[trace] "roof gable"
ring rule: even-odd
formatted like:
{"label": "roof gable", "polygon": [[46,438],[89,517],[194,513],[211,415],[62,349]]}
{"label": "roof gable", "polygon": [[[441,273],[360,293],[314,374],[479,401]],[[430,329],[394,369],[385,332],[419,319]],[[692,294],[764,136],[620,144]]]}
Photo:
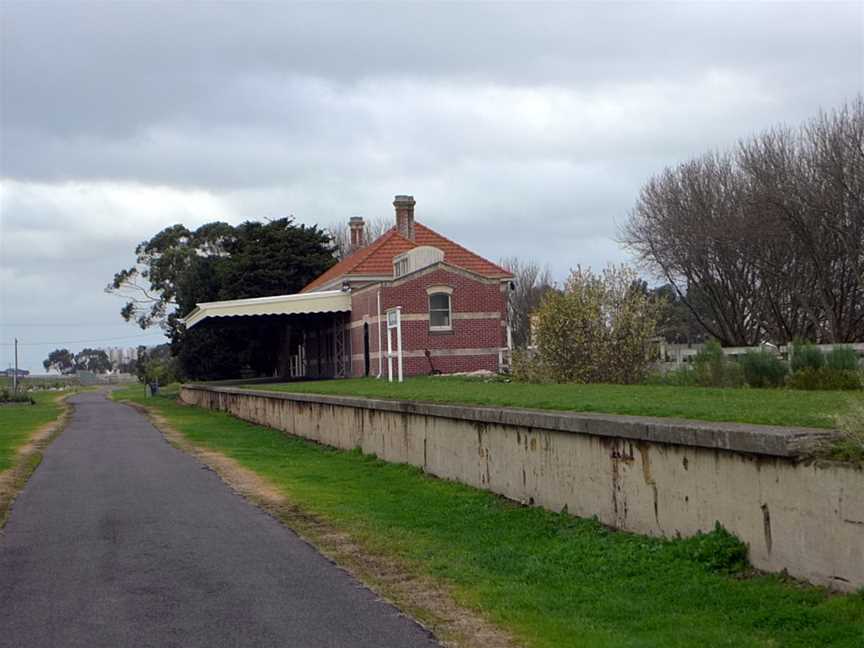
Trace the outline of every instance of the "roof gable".
{"label": "roof gable", "polygon": [[450,264],[476,273],[487,277],[504,278],[512,277],[511,273],[503,268],[471,251],[418,222],[415,222],[415,246],[428,245],[441,249],[445,256],[444,261]]}
{"label": "roof gable", "polygon": [[402,236],[394,226],[374,242],[342,260],[303,288],[302,292],[314,291],[342,278],[352,276],[375,277],[392,276],[394,257],[416,247],[425,245],[435,247],[443,251],[445,263],[491,278],[506,278],[513,277],[511,273],[425,226],[415,220],[415,241],[411,241]]}

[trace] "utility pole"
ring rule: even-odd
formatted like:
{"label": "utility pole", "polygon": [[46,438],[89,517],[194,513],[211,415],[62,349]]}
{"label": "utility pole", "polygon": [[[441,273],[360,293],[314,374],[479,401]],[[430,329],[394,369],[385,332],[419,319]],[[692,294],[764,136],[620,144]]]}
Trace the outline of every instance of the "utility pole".
{"label": "utility pole", "polygon": [[18,341],[16,337],[14,340],[14,358],[13,389],[13,393],[17,393],[18,383]]}

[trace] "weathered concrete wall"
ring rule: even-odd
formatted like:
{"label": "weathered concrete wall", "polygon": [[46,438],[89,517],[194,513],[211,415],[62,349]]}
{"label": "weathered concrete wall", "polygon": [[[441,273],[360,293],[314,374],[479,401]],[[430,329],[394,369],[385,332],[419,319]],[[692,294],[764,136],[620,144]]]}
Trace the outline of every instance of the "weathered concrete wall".
{"label": "weathered concrete wall", "polygon": [[180,398],[186,403],[229,412],[241,418],[342,449],[360,448],[385,460],[412,464],[433,475],[487,489],[514,500],[580,516],[597,516],[603,523],[624,530],[665,537],[685,536],[712,529],[717,521],[748,544],[753,565],[767,571],[787,571],[791,575],[846,592],[864,587],[864,469],[834,462],[805,462],[796,458],[828,433],[814,430],[602,415],[516,410],[268,392],[190,385],[183,387]]}

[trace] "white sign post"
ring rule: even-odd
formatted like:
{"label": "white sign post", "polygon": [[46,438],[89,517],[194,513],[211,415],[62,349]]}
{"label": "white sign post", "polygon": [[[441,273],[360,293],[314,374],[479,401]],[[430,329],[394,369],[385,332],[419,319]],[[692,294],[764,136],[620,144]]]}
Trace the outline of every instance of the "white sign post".
{"label": "white sign post", "polygon": [[401,306],[387,311],[387,351],[388,373],[388,381],[393,382],[393,354],[392,336],[391,332],[395,329],[396,339],[396,348],[398,379],[399,383],[403,381],[403,360],[402,347],[401,324]]}

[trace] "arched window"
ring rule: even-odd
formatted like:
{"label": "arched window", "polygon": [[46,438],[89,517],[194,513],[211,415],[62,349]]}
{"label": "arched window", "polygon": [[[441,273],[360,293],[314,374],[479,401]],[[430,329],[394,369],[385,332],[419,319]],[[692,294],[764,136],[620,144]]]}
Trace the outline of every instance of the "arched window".
{"label": "arched window", "polygon": [[429,301],[429,324],[430,330],[434,331],[451,330],[452,326],[452,312],[451,301],[452,289],[448,287],[436,287],[428,289]]}

